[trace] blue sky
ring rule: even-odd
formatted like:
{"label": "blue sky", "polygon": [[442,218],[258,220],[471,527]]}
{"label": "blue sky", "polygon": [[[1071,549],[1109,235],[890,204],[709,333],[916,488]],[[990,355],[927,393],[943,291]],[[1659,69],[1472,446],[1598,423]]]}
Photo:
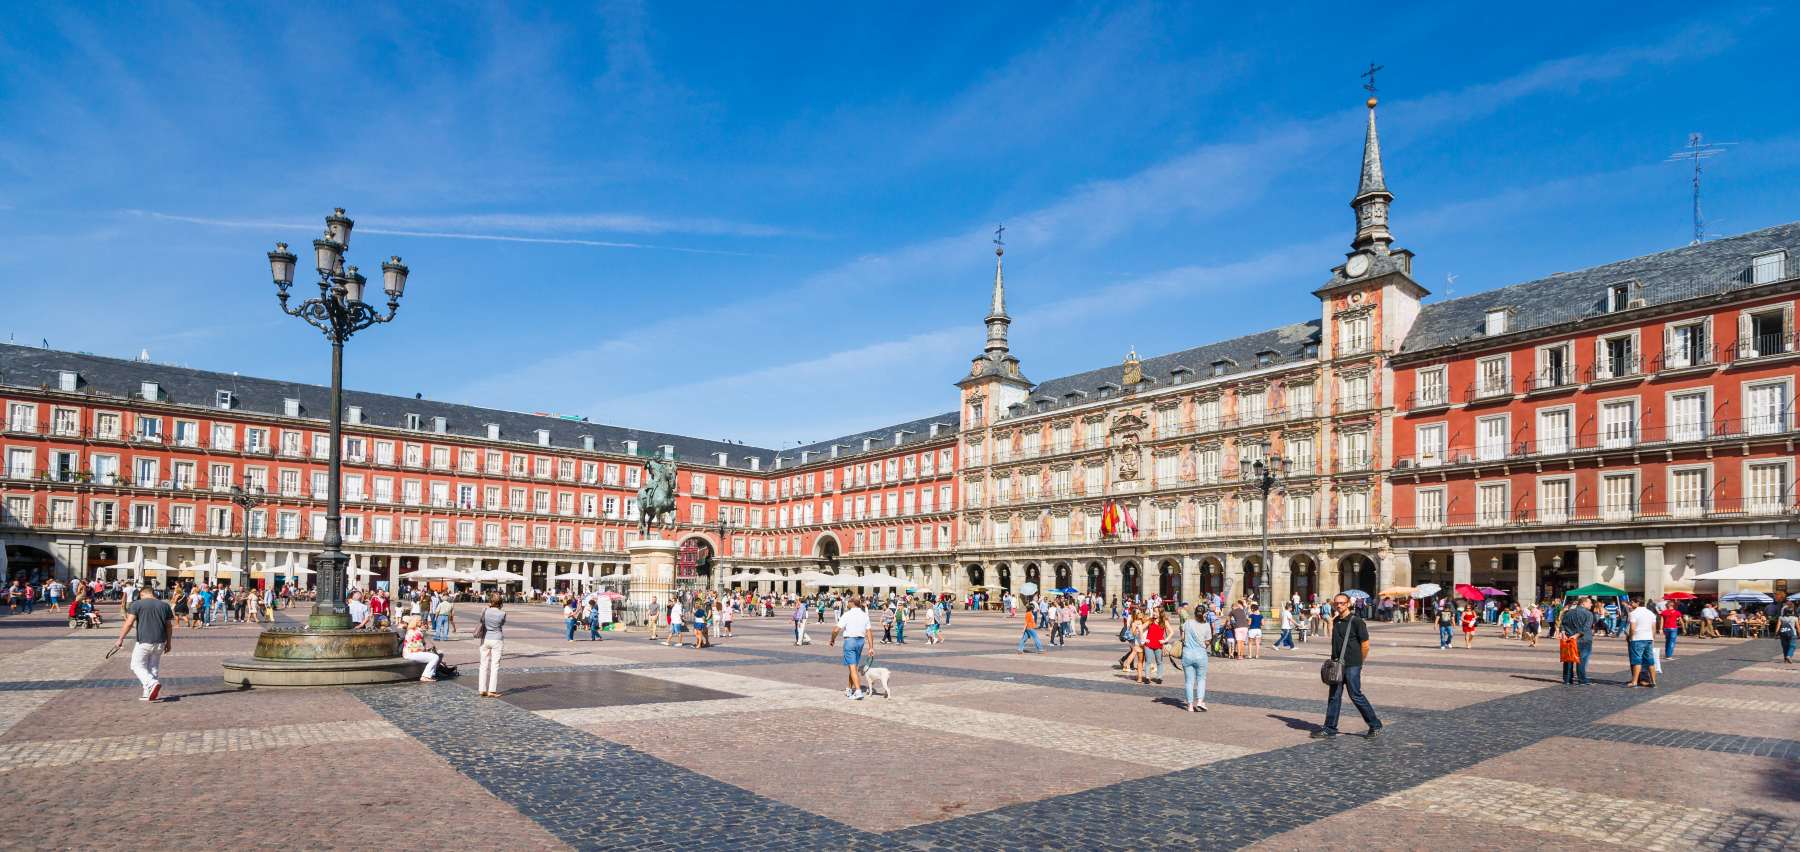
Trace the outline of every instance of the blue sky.
{"label": "blue sky", "polygon": [[1800,8],[1637,3],[1452,8],[1463,4],[978,4],[578,5],[537,8],[363,4],[37,4],[12,9],[0,39],[1,333],[23,342],[297,380],[323,381],[327,351],[315,332],[277,312],[263,254],[276,239],[307,245],[331,206],[345,206],[359,222],[350,257],[368,268],[399,253],[414,271],[400,319],[352,341],[347,369],[351,385],[781,447],[953,409],[955,381],[982,344],[994,224],[1005,221],[1013,349],[1036,380],[1220,339],[1318,315],[1314,290],[1348,246],[1363,115],[1360,70],[1380,62],[1381,123],[1396,242],[1417,252],[1415,275],[1441,299],[1451,273],[1457,295],[1685,244],[1690,234],[1688,171],[1664,161],[1694,131],[1737,144],[1711,165],[1706,186],[1710,231],[1732,234],[1795,219],[1800,178],[1800,68],[1788,60]]}

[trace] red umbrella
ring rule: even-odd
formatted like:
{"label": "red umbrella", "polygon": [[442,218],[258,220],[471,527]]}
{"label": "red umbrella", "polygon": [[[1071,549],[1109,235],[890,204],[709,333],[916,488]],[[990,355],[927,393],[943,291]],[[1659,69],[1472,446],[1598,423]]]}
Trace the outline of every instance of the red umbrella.
{"label": "red umbrella", "polygon": [[1477,588],[1470,584],[1456,584],[1454,588],[1457,595],[1469,601],[1481,601],[1485,599],[1485,595]]}
{"label": "red umbrella", "polygon": [[1663,599],[1668,600],[1686,600],[1695,599],[1696,595],[1689,592],[1677,591],[1667,592],[1662,595]]}

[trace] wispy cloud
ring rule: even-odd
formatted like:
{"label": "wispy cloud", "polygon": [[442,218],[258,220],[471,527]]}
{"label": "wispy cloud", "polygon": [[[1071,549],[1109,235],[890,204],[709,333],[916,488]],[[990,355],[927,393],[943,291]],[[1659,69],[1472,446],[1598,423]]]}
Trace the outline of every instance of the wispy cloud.
{"label": "wispy cloud", "polygon": [[[750,252],[568,237],[543,237],[512,234],[478,233],[459,231],[412,230],[388,227],[371,226],[366,219],[358,219],[356,233],[422,238],[509,242],[625,249],[643,249],[697,254],[753,256]],[[258,230],[307,231],[320,229],[318,224],[305,224],[279,219],[236,219],[192,216],[139,210],[128,210],[120,212],[158,220],[218,227]]]}

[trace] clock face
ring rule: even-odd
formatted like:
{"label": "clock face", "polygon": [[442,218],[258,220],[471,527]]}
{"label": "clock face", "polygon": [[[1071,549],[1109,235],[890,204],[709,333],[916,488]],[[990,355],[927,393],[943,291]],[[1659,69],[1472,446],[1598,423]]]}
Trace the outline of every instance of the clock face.
{"label": "clock face", "polygon": [[1359,277],[1368,271],[1370,261],[1368,256],[1364,254],[1356,254],[1349,258],[1345,266],[1346,277],[1354,278]]}

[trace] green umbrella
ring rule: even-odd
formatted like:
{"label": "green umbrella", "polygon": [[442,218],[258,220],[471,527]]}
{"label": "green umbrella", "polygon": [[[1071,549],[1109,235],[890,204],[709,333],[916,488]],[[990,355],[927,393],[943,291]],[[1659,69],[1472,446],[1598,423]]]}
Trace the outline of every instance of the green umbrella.
{"label": "green umbrella", "polygon": [[1565,593],[1565,598],[1574,597],[1627,597],[1627,591],[1601,583],[1595,582],[1578,588]]}

